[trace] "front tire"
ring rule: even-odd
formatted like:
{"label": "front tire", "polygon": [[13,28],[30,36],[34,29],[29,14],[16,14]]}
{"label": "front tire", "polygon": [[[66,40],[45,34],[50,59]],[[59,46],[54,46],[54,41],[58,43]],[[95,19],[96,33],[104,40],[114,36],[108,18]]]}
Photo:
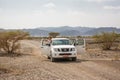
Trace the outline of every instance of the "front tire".
{"label": "front tire", "polygon": [[48,59],[51,59],[49,58],[51,57],[47,56]]}
{"label": "front tire", "polygon": [[51,62],[55,62],[55,58],[51,57],[50,60],[51,58]]}
{"label": "front tire", "polygon": [[76,61],[77,59],[78,58],[74,57],[73,56],[72,61]]}

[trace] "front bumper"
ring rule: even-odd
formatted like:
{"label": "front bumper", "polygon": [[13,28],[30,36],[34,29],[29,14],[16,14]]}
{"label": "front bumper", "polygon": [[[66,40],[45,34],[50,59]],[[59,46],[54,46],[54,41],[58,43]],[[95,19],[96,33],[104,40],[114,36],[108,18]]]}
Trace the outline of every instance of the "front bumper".
{"label": "front bumper", "polygon": [[52,57],[55,58],[68,58],[77,57],[77,53],[73,52],[73,53],[68,52],[70,53],[52,53]]}

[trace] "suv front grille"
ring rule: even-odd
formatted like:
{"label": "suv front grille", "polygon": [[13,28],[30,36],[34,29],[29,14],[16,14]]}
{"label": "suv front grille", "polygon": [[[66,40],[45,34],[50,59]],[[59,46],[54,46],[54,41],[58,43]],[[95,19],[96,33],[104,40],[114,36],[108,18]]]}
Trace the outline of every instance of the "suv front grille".
{"label": "suv front grille", "polygon": [[73,51],[73,48],[59,48],[55,50],[58,52],[68,52]]}
{"label": "suv front grille", "polygon": [[73,55],[70,53],[61,53],[58,55]]}
{"label": "suv front grille", "polygon": [[69,52],[71,50],[68,48],[61,48],[61,51],[64,52]]}

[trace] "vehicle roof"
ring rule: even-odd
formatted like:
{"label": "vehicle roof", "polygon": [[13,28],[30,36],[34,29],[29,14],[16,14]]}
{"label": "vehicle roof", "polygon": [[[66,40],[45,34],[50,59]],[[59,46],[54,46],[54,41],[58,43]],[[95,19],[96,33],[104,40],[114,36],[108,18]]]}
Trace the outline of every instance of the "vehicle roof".
{"label": "vehicle roof", "polygon": [[52,40],[70,40],[67,38],[52,38]]}

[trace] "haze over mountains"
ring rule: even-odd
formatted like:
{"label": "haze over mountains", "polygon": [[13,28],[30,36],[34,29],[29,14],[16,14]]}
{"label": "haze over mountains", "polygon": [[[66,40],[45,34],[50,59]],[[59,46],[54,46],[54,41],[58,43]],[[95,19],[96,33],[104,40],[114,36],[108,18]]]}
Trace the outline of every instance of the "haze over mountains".
{"label": "haze over mountains", "polygon": [[[120,34],[120,28],[112,27],[102,27],[98,28],[90,27],[82,27],[78,26],[74,27],[68,26],[63,26],[59,27],[40,27],[32,29],[19,29],[27,32],[29,32],[31,36],[37,36],[35,37],[43,36],[41,37],[48,36],[50,32],[59,32],[60,34],[60,36],[90,36],[101,33],[102,32],[113,32],[113,31]],[[14,30],[12,29],[0,29],[0,31],[10,30]]]}
{"label": "haze over mountains", "polygon": [[112,31],[119,33],[120,33],[120,28],[110,27],[105,27],[95,28],[91,27],[93,28],[87,27],[82,27],[78,26],[76,27],[66,26],[63,26],[59,27],[40,27],[32,29],[22,29],[25,31],[29,32],[31,36],[48,36],[49,32],[59,32],[60,34],[60,36],[89,36],[101,33],[102,32],[114,32]]}

